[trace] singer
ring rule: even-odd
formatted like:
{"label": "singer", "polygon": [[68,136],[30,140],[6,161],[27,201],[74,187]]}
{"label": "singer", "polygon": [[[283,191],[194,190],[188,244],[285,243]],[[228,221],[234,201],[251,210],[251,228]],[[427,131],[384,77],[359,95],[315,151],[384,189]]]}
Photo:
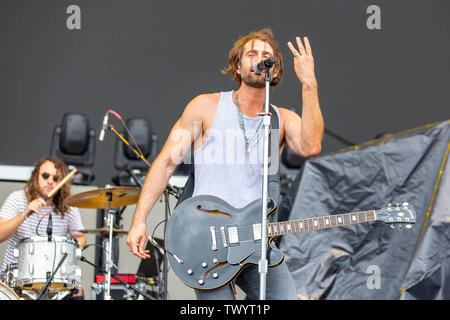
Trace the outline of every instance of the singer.
{"label": "singer", "polygon": [[[235,208],[241,208],[253,201],[262,198],[262,169],[263,165],[262,150],[262,118],[256,114],[264,111],[265,97],[265,72],[271,72],[271,88],[281,83],[283,68],[283,58],[271,30],[267,28],[249,34],[238,39],[229,53],[227,69],[222,70],[222,74],[231,74],[240,87],[234,91],[199,95],[187,105],[181,117],[175,124],[162,150],[153,164],[146,178],[132,221],[132,226],[127,238],[127,244],[131,252],[142,259],[149,258],[149,252],[144,250],[147,238],[146,217],[167,185],[171,174],[192,144],[194,151],[194,167],[195,181],[192,196],[201,195],[213,195],[224,200]],[[272,117],[277,117],[279,126],[279,142],[280,153],[286,143],[292,151],[304,157],[316,156],[321,150],[324,127],[319,101],[312,51],[308,38],[296,37],[296,47],[289,41],[287,45],[292,54],[295,72],[300,85],[302,96],[302,110],[301,117],[295,112],[273,105]],[[197,299],[235,299],[234,284],[238,285],[250,299],[258,299],[259,289],[259,279],[258,266],[252,265],[242,270],[230,283],[211,290],[194,289]],[[267,269],[267,299],[297,299],[294,283],[285,263]],[[262,72],[257,72],[259,62],[274,57],[276,63]],[[187,135],[180,139],[183,134]]]}
{"label": "singer", "polygon": [[[11,193],[6,200],[0,210],[0,242],[8,240],[7,248],[1,269],[0,276],[9,264],[17,263],[17,259],[14,257],[13,253],[17,243],[22,239],[34,236],[47,236],[49,211],[52,216],[52,234],[56,236],[66,236],[68,233],[72,238],[76,239],[81,247],[84,247],[86,243],[86,235],[74,231],[84,229],[84,228],[78,208],[66,206],[64,202],[70,194],[71,184],[67,183],[51,198],[46,201],[43,198],[47,196],[63,177],[68,174],[68,169],[65,163],[57,158],[49,157],[45,157],[36,162],[30,178],[23,189]],[[40,219],[43,215],[46,215],[37,228]],[[31,210],[32,214],[28,214]]]}

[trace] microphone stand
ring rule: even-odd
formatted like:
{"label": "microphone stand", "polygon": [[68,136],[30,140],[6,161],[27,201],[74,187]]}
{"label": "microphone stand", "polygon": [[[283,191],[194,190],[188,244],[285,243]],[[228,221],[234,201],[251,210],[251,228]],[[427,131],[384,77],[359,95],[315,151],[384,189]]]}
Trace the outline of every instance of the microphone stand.
{"label": "microphone stand", "polygon": [[[169,194],[174,195],[178,200],[181,194],[181,188],[175,187],[169,183],[164,191],[165,205],[165,221],[167,221],[169,216]],[[112,124],[109,124],[108,128],[115,134],[150,168],[151,166],[150,164],[140,152],[133,148],[127,140],[116,130]],[[163,259],[163,286],[164,284],[163,300],[167,300],[167,294],[168,264],[168,260],[167,255],[164,254]],[[142,184],[138,177],[134,174],[130,168],[125,169],[133,178],[142,189]]]}
{"label": "microphone stand", "polygon": [[269,87],[271,80],[271,76],[268,68],[265,69],[265,104],[263,113],[258,113],[258,115],[263,116],[264,135],[263,156],[263,176],[262,199],[261,240],[261,258],[258,265],[258,270],[260,274],[260,300],[266,300],[266,279],[268,266],[267,253],[267,214],[268,192],[268,176],[269,154],[269,141],[271,118],[271,114],[269,111]]}
{"label": "microphone stand", "polygon": [[52,238],[52,214],[50,213],[49,215],[47,228],[46,232],[47,234],[47,238],[48,242],[50,242]]}

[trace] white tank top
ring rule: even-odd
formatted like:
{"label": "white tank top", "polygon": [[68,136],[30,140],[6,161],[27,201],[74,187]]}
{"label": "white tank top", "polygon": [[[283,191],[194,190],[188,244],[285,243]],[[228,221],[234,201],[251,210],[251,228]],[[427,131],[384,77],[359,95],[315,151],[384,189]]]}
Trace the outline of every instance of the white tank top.
{"label": "white tank top", "polygon": [[[242,116],[246,135],[249,141],[249,153],[246,150],[244,134],[240,124],[241,118],[232,98],[233,91],[221,93],[218,106],[212,127],[204,144],[194,152],[195,175],[193,196],[200,195],[212,195],[220,198],[237,208],[243,207],[253,201],[262,197],[264,128],[262,124],[262,117],[257,117]],[[272,105],[277,114],[280,120],[279,109]]]}

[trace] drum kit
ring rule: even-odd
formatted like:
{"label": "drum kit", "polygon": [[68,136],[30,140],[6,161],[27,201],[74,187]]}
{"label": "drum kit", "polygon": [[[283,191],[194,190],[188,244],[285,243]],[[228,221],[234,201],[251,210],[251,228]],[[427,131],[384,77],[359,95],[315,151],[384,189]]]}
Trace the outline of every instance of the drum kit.
{"label": "drum kit", "polygon": [[[62,300],[76,290],[81,284],[81,270],[77,264],[77,260],[86,261],[81,255],[81,251],[75,239],[64,237],[52,236],[50,241],[48,236],[36,236],[20,240],[14,251],[14,255],[17,260],[16,264],[9,265],[0,282],[0,300]],[[104,271],[104,300],[111,300],[111,278],[116,279],[145,298],[154,299],[141,290],[127,284],[112,274],[113,261],[112,256],[112,241],[115,236],[128,234],[128,231],[114,228],[114,208],[124,207],[132,204],[137,203],[141,189],[137,187],[112,187],[107,187],[72,195],[67,200],[67,205],[81,208],[106,209],[108,214],[106,226],[102,228],[79,230],[79,232],[100,236],[105,240],[106,256],[105,269],[97,268]]]}

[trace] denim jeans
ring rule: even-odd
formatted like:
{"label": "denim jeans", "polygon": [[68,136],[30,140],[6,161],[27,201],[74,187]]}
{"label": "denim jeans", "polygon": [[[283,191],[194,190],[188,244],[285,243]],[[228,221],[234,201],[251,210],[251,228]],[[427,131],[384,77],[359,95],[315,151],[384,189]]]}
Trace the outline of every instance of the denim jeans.
{"label": "denim jeans", "polygon": [[[269,267],[266,276],[266,300],[295,300],[297,299],[294,281],[284,261],[281,264],[273,267]],[[260,276],[257,265],[251,265],[246,267],[242,270],[234,281],[246,294],[248,299],[254,300],[258,300],[260,296]],[[235,300],[232,285],[228,284],[219,288],[211,290],[202,290],[194,289],[195,293],[198,300]]]}

